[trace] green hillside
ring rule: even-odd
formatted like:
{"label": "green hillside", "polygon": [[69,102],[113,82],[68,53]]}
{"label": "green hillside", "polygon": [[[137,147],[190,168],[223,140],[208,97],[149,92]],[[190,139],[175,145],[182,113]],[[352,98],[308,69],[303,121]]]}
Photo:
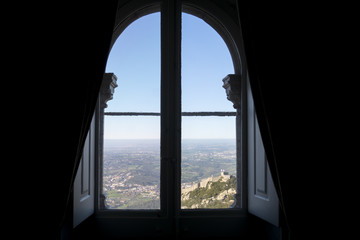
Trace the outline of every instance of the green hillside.
{"label": "green hillside", "polygon": [[225,181],[221,178],[215,182],[209,182],[206,187],[200,187],[193,190],[185,194],[182,194],[181,199],[181,205],[183,209],[190,208],[229,208],[233,205],[234,201],[234,195],[236,191],[236,178],[232,176],[229,180]]}

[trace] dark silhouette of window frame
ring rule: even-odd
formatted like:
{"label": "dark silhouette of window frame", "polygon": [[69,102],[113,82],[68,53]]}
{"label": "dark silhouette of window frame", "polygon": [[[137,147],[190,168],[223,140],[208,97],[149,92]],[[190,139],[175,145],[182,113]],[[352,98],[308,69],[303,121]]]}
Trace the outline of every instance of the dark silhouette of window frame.
{"label": "dark silhouette of window frame", "polygon": [[[164,1],[154,0],[152,1],[130,1],[126,4],[119,6],[112,42],[112,46],[124,29],[134,21],[146,15],[160,11],[161,17],[161,114],[156,112],[102,112],[103,116],[161,116],[161,129],[168,129],[161,132],[161,185],[161,210],[120,210],[104,209],[101,203],[102,183],[101,163],[98,163],[96,172],[97,192],[95,214],[99,228],[107,229],[113,234],[124,237],[129,236],[141,236],[145,233],[140,230],[145,226],[155,229],[156,234],[163,236],[174,234],[181,234],[185,235],[200,234],[204,236],[226,236],[226,234],[233,236],[240,236],[246,232],[247,200],[246,163],[245,159],[246,153],[245,141],[238,139],[237,151],[242,153],[237,155],[237,166],[242,171],[237,171],[237,178],[241,181],[240,192],[241,199],[240,208],[228,209],[181,209],[180,197],[181,191],[180,180],[181,172],[181,134],[181,116],[237,116],[237,136],[244,136],[246,125],[246,111],[240,115],[236,112],[181,112],[181,105],[181,23],[181,12],[189,13],[202,19],[218,32],[225,42],[230,52],[234,66],[234,73],[241,76],[242,86],[246,85],[246,64],[240,59],[243,54],[241,33],[238,25],[219,7],[210,2],[192,1],[181,1],[162,0]],[[246,109],[246,88],[243,87],[241,105],[243,110]],[[219,225],[218,229],[202,228],[208,224]],[[138,229],[132,227],[135,221],[138,225]],[[115,223],[116,227],[109,227]]]}

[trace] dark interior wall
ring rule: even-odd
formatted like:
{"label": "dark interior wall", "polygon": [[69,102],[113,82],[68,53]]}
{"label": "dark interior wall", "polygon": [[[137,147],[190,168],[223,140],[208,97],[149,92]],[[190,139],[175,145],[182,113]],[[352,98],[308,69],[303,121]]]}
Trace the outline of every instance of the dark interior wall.
{"label": "dark interior wall", "polygon": [[[72,161],[77,148],[78,138],[85,98],[82,91],[93,78],[102,72],[106,60],[102,54],[103,46],[101,22],[109,20],[101,5],[92,5],[70,2],[24,3],[14,6],[14,11],[7,21],[14,23],[10,33],[6,35],[16,39],[14,50],[18,62],[13,69],[7,69],[17,78],[2,90],[4,94],[15,94],[18,103],[7,104],[10,121],[13,127],[10,136],[11,148],[6,149],[12,157],[12,169],[16,169],[18,179],[8,184],[11,206],[21,210],[10,222],[15,231],[8,229],[11,234],[16,235],[28,225],[32,236],[43,235],[46,231],[57,232],[59,217],[64,211],[63,199],[66,185],[62,178],[69,175],[69,168],[66,161]],[[334,101],[332,94],[334,87],[323,74],[332,70],[324,67],[324,56],[328,57],[327,38],[323,37],[323,26],[329,28],[327,21],[329,15],[323,16],[324,9],[318,6],[290,4],[284,5],[269,3],[265,5],[253,6],[250,15],[255,28],[252,39],[257,52],[254,56],[258,61],[256,74],[261,77],[261,88],[268,117],[277,158],[281,161],[282,189],[292,228],[294,239],[306,239],[310,236],[323,236],[331,233],[340,227],[343,218],[338,215],[339,209],[334,211],[334,207],[340,204],[334,201],[335,195],[348,196],[337,190],[343,186],[335,179],[337,166],[333,160],[339,157],[333,151],[339,138],[329,133],[336,124],[333,118]],[[31,110],[29,114],[24,115],[20,110]],[[20,193],[27,198],[19,197],[19,186],[23,186]]]}
{"label": "dark interior wall", "polygon": [[[258,102],[266,121],[262,123],[262,127],[267,126],[272,140],[272,145],[278,165],[279,175],[287,214],[292,232],[292,239],[324,238],[328,236],[344,238],[347,231],[339,230],[349,224],[348,218],[335,208],[349,204],[341,204],[344,200],[349,203],[351,197],[344,192],[351,181],[345,181],[343,170],[349,168],[347,153],[349,147],[344,147],[345,137],[340,129],[345,128],[344,120],[349,118],[342,114],[353,101],[344,101],[350,80],[339,76],[339,62],[347,58],[335,56],[336,49],[344,47],[338,40],[343,37],[337,27],[344,15],[339,5],[335,6],[319,4],[281,3],[268,2],[266,3],[239,1],[239,5],[247,9],[240,9],[240,13],[245,14],[246,24],[245,45],[250,73],[255,87],[259,88],[261,95],[254,96]],[[340,24],[341,29],[348,24]],[[344,222],[336,221],[343,218]]]}
{"label": "dark interior wall", "polygon": [[70,186],[70,181],[81,135],[83,135],[84,113],[93,107],[94,99],[89,96],[89,90],[96,87],[104,72],[113,26],[113,22],[117,1],[95,2],[81,2],[66,1],[64,2],[30,2],[15,4],[10,4],[6,7],[7,11],[12,10],[7,22],[12,31],[5,34],[7,38],[11,38],[14,45],[6,45],[12,52],[12,58],[8,58],[10,62],[14,62],[13,70],[7,67],[7,71],[19,76],[18,87],[15,94],[15,81],[11,80],[11,84],[2,90],[6,94],[11,88],[18,103],[9,106],[9,118],[11,132],[8,136],[12,146],[7,148],[13,157],[9,168],[14,170],[12,180],[7,192],[12,200],[10,201],[16,213],[12,211],[12,218],[7,222],[14,228],[8,228],[10,234],[14,236],[26,234],[32,238],[41,239],[41,235],[47,236],[43,239],[52,239],[59,234],[59,224],[64,214]]}
{"label": "dark interior wall", "polygon": [[277,227],[255,216],[251,215],[249,215],[249,220],[248,218],[249,224],[249,228],[248,239],[251,240],[261,239],[264,240],[281,240],[286,239],[284,229],[280,227]]}
{"label": "dark interior wall", "polygon": [[[306,100],[301,97],[302,93],[308,93],[313,90],[302,84],[301,85],[303,73],[300,69],[301,58],[305,56],[301,52],[304,45],[299,45],[304,34],[298,19],[294,18],[292,11],[281,11],[276,4],[255,5],[244,5],[240,12],[244,14],[244,29],[245,47],[249,62],[249,70],[253,91],[255,104],[259,118],[260,128],[263,132],[271,133],[271,140],[269,141],[263,140],[268,151],[270,141],[274,156],[278,162],[279,177],[288,219],[292,230],[298,233],[303,230],[297,229],[300,223],[298,216],[305,217],[300,209],[304,208],[303,196],[300,192],[300,182],[306,187],[306,183],[302,179],[302,174],[308,171],[302,161],[310,157],[303,153],[309,152],[309,146],[304,146],[303,141],[307,141],[305,133],[311,129],[304,129],[306,122],[305,112],[308,112]],[[308,194],[308,187],[305,194]]]}

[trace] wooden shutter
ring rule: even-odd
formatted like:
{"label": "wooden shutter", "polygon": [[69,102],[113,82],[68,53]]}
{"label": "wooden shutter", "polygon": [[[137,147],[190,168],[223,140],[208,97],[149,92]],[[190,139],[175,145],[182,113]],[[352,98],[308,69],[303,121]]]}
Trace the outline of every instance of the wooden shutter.
{"label": "wooden shutter", "polygon": [[247,102],[248,106],[248,212],[279,227],[279,202],[275,187],[273,182],[267,161],[265,152],[257,119],[252,95],[250,87],[250,84],[247,84],[248,100]]}
{"label": "wooden shutter", "polygon": [[91,124],[84,146],[83,153],[79,167],[77,173],[74,184],[74,194],[73,205],[74,209],[73,220],[73,227],[75,227],[87,218],[94,213],[95,189],[95,177],[94,173],[95,161],[95,117],[93,117]]}

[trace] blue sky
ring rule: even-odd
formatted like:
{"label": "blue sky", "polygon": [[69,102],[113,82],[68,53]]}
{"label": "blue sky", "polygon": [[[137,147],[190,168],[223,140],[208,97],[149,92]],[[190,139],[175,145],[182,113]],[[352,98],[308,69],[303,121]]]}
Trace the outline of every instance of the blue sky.
{"label": "blue sky", "polygon": [[[160,55],[160,13],[155,13],[143,17],[134,22],[124,30],[115,43],[109,55],[106,72],[113,72],[118,78],[118,86],[115,90],[114,99],[108,102],[108,107],[106,111],[117,112],[160,112]],[[235,111],[226,97],[225,91],[222,87],[222,80],[226,75],[234,72],[230,54],[222,38],[204,21],[194,16],[187,14],[182,14],[182,111]],[[105,139],[160,139],[160,117],[117,117],[105,116],[105,130],[104,135]],[[235,138],[235,117],[182,117],[182,138]]]}

